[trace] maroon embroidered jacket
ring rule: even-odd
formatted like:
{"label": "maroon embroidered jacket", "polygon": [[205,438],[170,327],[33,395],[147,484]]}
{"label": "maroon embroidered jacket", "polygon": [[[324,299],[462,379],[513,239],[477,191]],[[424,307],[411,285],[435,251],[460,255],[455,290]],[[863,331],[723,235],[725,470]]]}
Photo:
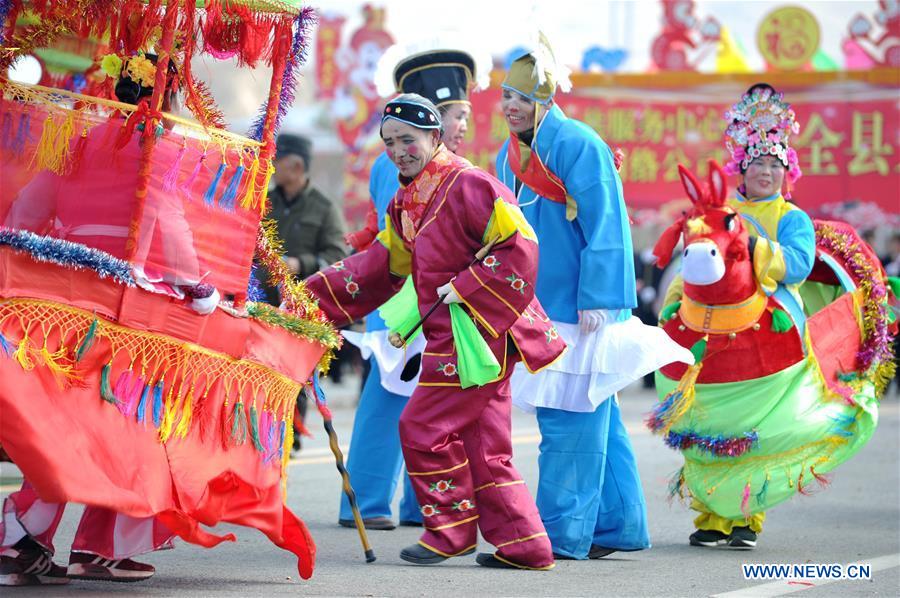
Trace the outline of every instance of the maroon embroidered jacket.
{"label": "maroon embroidered jacket", "polygon": [[[451,282],[501,366],[500,378],[520,358],[530,371],[539,371],[563,354],[565,345],[534,295],[538,253],[537,238],[523,217],[510,190],[492,176],[440,147],[432,161],[410,182],[403,184],[388,208],[386,225],[370,248],[341,261],[305,280],[308,288],[317,298],[324,313],[338,325],[345,325],[376,309],[400,289],[406,276],[412,274],[421,315],[437,300],[437,288]],[[422,361],[421,386],[459,386],[456,355],[448,306],[440,305],[422,326],[427,343]],[[484,260],[471,264],[477,251],[493,239],[497,240]]]}

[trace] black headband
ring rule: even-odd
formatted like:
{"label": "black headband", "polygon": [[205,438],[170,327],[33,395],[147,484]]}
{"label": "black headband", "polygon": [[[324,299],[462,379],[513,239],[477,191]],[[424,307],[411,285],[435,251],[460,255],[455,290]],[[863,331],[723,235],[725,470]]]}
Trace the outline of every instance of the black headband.
{"label": "black headband", "polygon": [[387,119],[394,119],[411,125],[417,128],[442,130],[442,122],[439,113],[431,107],[416,102],[396,101],[391,101],[385,107],[382,119],[382,126]]}

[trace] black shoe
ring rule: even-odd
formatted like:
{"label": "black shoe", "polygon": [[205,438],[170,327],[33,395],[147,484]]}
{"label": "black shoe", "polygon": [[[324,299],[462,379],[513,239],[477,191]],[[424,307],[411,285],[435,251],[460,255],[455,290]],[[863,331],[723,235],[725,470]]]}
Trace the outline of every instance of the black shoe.
{"label": "black shoe", "polygon": [[728,547],[740,549],[755,549],[757,542],[757,534],[748,527],[733,527],[731,535],[728,537],[727,542]]}
{"label": "black shoe", "polygon": [[[518,565],[504,559],[498,558],[495,554],[485,553],[478,553],[476,557],[476,564],[490,568],[496,568],[522,570],[547,570],[552,569],[556,563],[552,563],[546,567],[540,568]],[[571,559],[571,557],[561,557],[565,559],[567,558]]]}
{"label": "black shoe", "polygon": [[[420,565],[431,565],[441,563],[449,558],[438,553],[419,544],[415,544],[402,549],[400,553],[400,558],[408,562]],[[453,556],[462,556],[474,553],[474,548]]]}
{"label": "black shoe", "polygon": [[[363,519],[363,522],[365,529],[372,530],[381,530],[385,531],[395,529],[395,525],[391,519],[387,517],[376,517]],[[356,529],[356,524],[354,519],[338,519],[339,526]]]}
{"label": "black shoe", "polygon": [[423,523],[419,521],[405,520],[399,520],[399,526],[404,527],[423,527]]}
{"label": "black shoe", "polygon": [[698,530],[691,534],[689,540],[691,546],[714,547],[726,544],[728,541],[728,536],[721,532],[714,530]]}
{"label": "black shoe", "polygon": [[599,559],[607,556],[617,551],[616,549],[607,548],[599,545],[592,545],[590,550],[588,554],[588,559]]}

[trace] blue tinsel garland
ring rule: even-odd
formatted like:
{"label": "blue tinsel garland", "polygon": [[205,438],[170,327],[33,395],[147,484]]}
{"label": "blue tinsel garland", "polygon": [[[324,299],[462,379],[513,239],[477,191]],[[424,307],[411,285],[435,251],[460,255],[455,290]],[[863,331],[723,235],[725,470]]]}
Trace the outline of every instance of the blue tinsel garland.
{"label": "blue tinsel garland", "polygon": [[251,271],[248,283],[247,296],[248,300],[252,302],[267,302],[267,297],[257,274],[258,268],[257,264],[254,262],[251,266]]}
{"label": "blue tinsel garland", "polygon": [[131,273],[131,266],[125,261],[99,250],[65,240],[42,236],[26,231],[0,227],[0,246],[9,246],[16,250],[29,253],[33,259],[72,268],[93,270],[100,278],[112,277],[117,282],[130,286],[135,286],[135,281]]}

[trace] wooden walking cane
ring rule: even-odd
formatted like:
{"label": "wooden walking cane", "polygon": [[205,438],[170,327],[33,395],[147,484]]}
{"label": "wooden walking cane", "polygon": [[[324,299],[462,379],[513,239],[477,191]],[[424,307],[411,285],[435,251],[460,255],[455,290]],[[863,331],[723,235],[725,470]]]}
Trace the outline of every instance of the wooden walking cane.
{"label": "wooden walking cane", "polygon": [[344,465],[344,459],[333,424],[333,417],[325,401],[325,397],[319,384],[318,371],[315,371],[311,388],[307,386],[307,393],[312,395],[316,406],[323,418],[324,426],[329,439],[329,445],[336,461],[336,467],[342,477],[342,488],[348,499],[356,526],[364,551],[366,563],[370,563],[376,560],[375,554],[369,543],[366,530],[357,503],[355,493],[350,482],[349,474]]}
{"label": "wooden walking cane", "polygon": [[[389,337],[389,341],[391,345],[397,348],[403,348],[409,339],[424,323],[441,304],[445,296],[439,296],[435,303],[431,305],[427,312],[420,319],[406,334],[402,336],[398,333],[394,332]],[[501,237],[497,236],[480,249],[467,267],[470,267],[477,262],[485,258]]]}

